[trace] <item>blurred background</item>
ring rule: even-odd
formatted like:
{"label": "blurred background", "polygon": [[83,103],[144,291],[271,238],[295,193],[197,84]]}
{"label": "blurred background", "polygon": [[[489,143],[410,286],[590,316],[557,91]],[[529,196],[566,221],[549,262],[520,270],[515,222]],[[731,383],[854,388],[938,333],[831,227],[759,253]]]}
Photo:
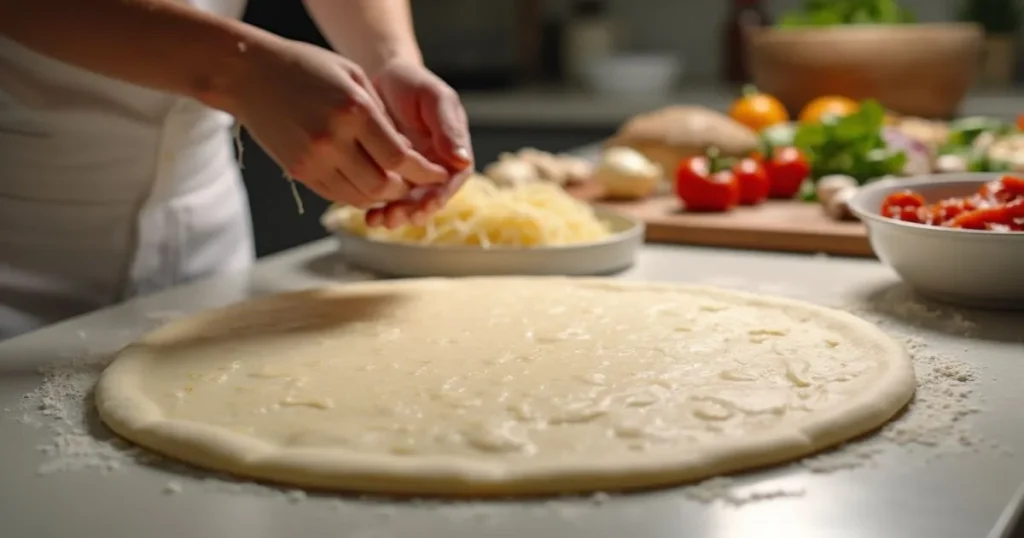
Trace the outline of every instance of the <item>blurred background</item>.
{"label": "blurred background", "polygon": [[[812,18],[829,18],[830,0],[412,0],[416,28],[427,65],[460,91],[469,114],[478,164],[487,164],[503,152],[527,146],[553,152],[590,144],[608,136],[629,116],[672,103],[689,103],[725,111],[741,87],[752,79],[746,41],[750,29],[778,24],[817,24],[822,20],[797,20],[795,13],[817,5]],[[1024,99],[1024,56],[1020,28],[1021,0],[904,0],[899,3],[914,23],[975,22],[985,30],[985,39],[968,95],[957,103],[959,115],[1016,116]],[[259,256],[270,254],[327,235],[317,220],[326,204],[303,191],[307,212],[299,216],[280,170],[251,140],[246,140],[244,174],[251,202]],[[250,0],[246,21],[287,37],[327,46],[298,1]],[[958,44],[942,40],[937,45],[896,40],[891,45],[875,43],[875,57],[879,48],[895,55],[912,55],[937,76],[956,76],[946,60],[929,52]],[[807,53],[816,47],[803,43],[788,43],[778,53],[782,59]],[[843,50],[829,51],[843,58]],[[771,69],[785,69],[776,62]]]}

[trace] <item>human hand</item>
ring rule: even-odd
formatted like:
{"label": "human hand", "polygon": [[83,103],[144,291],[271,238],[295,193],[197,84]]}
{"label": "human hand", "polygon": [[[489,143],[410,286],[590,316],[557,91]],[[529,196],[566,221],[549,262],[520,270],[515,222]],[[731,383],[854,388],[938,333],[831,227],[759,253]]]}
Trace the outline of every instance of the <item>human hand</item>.
{"label": "human hand", "polygon": [[472,171],[473,158],[467,116],[457,93],[438,77],[421,64],[407,61],[393,61],[374,74],[373,83],[397,128],[411,143],[414,150],[431,161],[443,165],[451,176],[448,182],[414,189],[406,199],[389,203],[385,207],[372,209],[367,214],[367,224],[372,225],[384,225],[390,228],[404,224],[408,219],[421,224],[428,214],[440,208],[460,188]]}
{"label": "human hand", "polygon": [[427,159],[397,130],[369,79],[358,65],[334,53],[312,45],[288,40],[280,40],[252,52],[237,86],[230,90],[224,108],[235,115],[253,136],[287,173],[322,197],[335,203],[367,209],[390,202],[409,199],[411,187],[447,184],[451,176],[446,168]]}

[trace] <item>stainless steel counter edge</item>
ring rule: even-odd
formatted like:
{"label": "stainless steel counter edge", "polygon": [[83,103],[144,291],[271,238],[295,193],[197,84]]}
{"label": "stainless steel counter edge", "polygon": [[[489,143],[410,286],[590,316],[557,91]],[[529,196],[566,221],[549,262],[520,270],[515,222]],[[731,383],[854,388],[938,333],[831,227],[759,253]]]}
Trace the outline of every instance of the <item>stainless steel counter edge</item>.
{"label": "stainless steel counter edge", "polygon": [[[244,538],[290,536],[459,538],[464,537],[554,537],[563,538],[644,537],[927,538],[970,538],[986,536],[1024,477],[1024,422],[1021,418],[1024,380],[1024,317],[1018,314],[951,310],[918,301],[875,261],[651,245],[642,248],[636,265],[619,277],[632,280],[691,282],[748,289],[831,305],[847,305],[892,332],[916,335],[927,343],[929,351],[969,362],[979,369],[974,388],[983,398],[984,409],[969,426],[986,443],[960,454],[939,454],[926,447],[915,450],[896,447],[853,469],[816,474],[799,464],[734,477],[722,485],[736,499],[767,498],[737,506],[721,502],[706,504],[692,499],[693,488],[579,499],[445,503],[394,501],[329,495],[290,493],[232,482],[201,471],[121,457],[104,472],[74,467],[40,475],[41,466],[88,454],[86,440],[110,435],[89,411],[83,421],[74,414],[52,428],[25,425],[22,419],[43,420],[34,409],[25,409],[23,395],[40,387],[38,367],[120,348],[166,318],[273,292],[368,278],[346,269],[335,253],[331,238],[262,260],[252,273],[228,275],[135,300],[0,343],[0,535],[6,538],[84,537],[158,538],[203,537]],[[39,450],[63,439],[55,455]],[[963,320],[975,323],[972,336],[962,332]],[[59,397],[59,384],[48,397]]]}

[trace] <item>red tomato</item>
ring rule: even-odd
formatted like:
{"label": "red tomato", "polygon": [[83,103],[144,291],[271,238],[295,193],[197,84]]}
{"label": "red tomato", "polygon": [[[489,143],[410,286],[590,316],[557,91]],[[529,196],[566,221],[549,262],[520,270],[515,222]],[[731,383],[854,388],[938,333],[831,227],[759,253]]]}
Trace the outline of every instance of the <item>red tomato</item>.
{"label": "red tomato", "polygon": [[964,213],[977,209],[970,198],[951,198],[934,204],[927,208],[926,213],[928,218],[922,223],[931,224],[940,224],[955,218]]}
{"label": "red tomato", "polygon": [[999,180],[986,182],[977,193],[969,196],[948,198],[928,205],[920,194],[909,191],[896,192],[886,197],[881,206],[881,215],[889,218],[935,226],[976,230],[987,230],[1001,232],[1024,232],[1024,178],[1005,176]]}
{"label": "red tomato", "polygon": [[1024,198],[1024,178],[1006,175],[999,180],[1001,185],[1001,190],[1004,195],[1003,197],[1008,201],[1012,201],[1017,199]]}
{"label": "red tomato", "polygon": [[802,185],[810,174],[810,166],[807,159],[800,150],[794,147],[782,147],[775,150],[769,159],[765,160],[765,168],[770,180],[769,196],[773,198],[790,199],[797,195]]}
{"label": "red tomato", "polygon": [[1020,114],[1017,118],[1016,122],[1018,129],[1024,131],[1024,114]]}
{"label": "red tomato", "polygon": [[880,211],[881,215],[890,218],[911,222],[920,223],[927,220],[927,211],[922,211],[925,206],[925,200],[921,195],[908,190],[893,193],[889,195],[883,200]]}
{"label": "red tomato", "polygon": [[768,175],[765,169],[759,161],[753,158],[744,158],[735,163],[732,168],[732,172],[736,178],[739,185],[740,192],[739,203],[743,205],[756,205],[762,202],[768,197],[771,183]]}
{"label": "red tomato", "polygon": [[723,212],[732,209],[739,203],[740,195],[740,186],[735,175],[729,170],[713,172],[710,160],[706,157],[693,157],[682,160],[676,172],[676,194],[683,203],[687,211],[702,212]]}
{"label": "red tomato", "polygon": [[957,228],[980,230],[996,229],[1000,228],[1007,229],[1014,229],[1017,224],[1018,219],[1024,218],[1024,198],[1002,205],[979,209],[961,214],[949,222],[946,226]]}

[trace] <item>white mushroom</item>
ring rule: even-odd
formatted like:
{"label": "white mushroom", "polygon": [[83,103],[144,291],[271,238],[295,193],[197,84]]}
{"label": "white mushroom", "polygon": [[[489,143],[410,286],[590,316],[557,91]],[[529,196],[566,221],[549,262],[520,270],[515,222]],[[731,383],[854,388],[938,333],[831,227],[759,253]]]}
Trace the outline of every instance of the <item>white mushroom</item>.
{"label": "white mushroom", "polygon": [[613,147],[604,151],[599,165],[596,172],[596,179],[604,187],[606,197],[616,199],[641,199],[649,196],[654,192],[661,180],[662,172],[660,167],[635,150],[625,147]]}
{"label": "white mushroom", "polygon": [[522,160],[534,166],[540,179],[545,181],[549,181],[559,185],[564,185],[567,181],[567,174],[562,162],[553,154],[532,148],[523,148],[518,153],[518,157]]}
{"label": "white mushroom", "polygon": [[829,200],[824,204],[825,210],[831,217],[837,220],[849,220],[855,218],[849,207],[849,203],[858,190],[856,186],[848,186],[833,193]]}
{"label": "white mushroom", "polygon": [[850,176],[839,174],[834,174],[821,177],[816,185],[816,194],[817,198],[821,204],[827,205],[836,193],[846,188],[857,186],[857,180]]}
{"label": "white mushroom", "polygon": [[967,159],[963,155],[948,154],[939,156],[936,162],[936,168],[939,173],[951,173],[966,172],[968,167]]}

